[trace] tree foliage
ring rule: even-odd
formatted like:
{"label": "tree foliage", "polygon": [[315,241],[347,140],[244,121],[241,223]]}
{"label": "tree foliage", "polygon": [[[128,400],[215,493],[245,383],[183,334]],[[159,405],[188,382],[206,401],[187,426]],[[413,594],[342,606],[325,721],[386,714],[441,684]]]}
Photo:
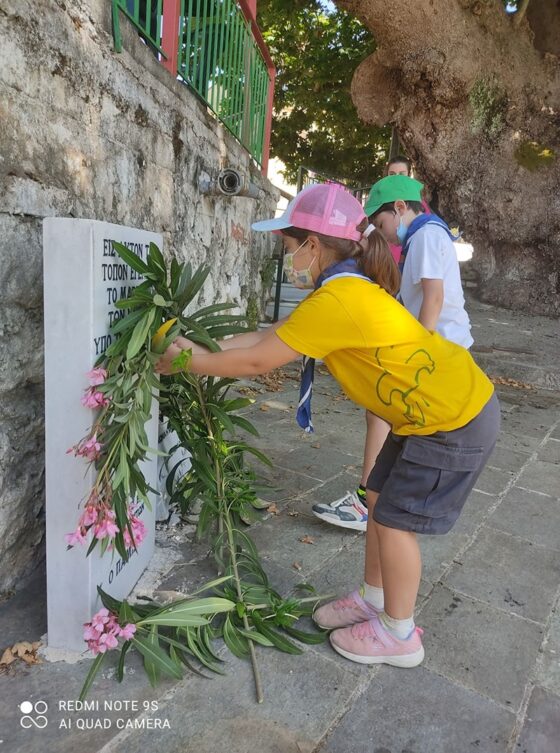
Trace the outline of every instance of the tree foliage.
{"label": "tree foliage", "polygon": [[270,152],[285,163],[287,179],[295,181],[298,166],[302,164],[324,173],[345,179],[353,184],[366,185],[381,177],[389,146],[390,130],[363,124],[358,117],[350,95],[350,87],[353,74],[358,64],[375,50],[375,43],[369,31],[356,19],[344,12],[318,0],[258,0],[259,23],[277,69],[277,82],[275,92],[275,107]]}

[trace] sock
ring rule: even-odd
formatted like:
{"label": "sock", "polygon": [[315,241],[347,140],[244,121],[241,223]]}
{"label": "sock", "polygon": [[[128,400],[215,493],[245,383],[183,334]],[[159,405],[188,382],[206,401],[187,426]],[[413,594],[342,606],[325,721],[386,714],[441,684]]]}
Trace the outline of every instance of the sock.
{"label": "sock", "polygon": [[380,615],[380,619],[383,625],[391,635],[401,640],[408,638],[414,629],[415,625],[413,617],[402,619],[396,619],[391,617],[384,612]]}
{"label": "sock", "polygon": [[356,489],[356,493],[360,502],[365,506],[366,506],[366,487],[361,484],[360,484],[357,490]]}
{"label": "sock", "polygon": [[382,610],[384,606],[384,593],[383,588],[372,586],[368,584],[364,580],[364,582],[360,591],[362,598],[377,609]]}

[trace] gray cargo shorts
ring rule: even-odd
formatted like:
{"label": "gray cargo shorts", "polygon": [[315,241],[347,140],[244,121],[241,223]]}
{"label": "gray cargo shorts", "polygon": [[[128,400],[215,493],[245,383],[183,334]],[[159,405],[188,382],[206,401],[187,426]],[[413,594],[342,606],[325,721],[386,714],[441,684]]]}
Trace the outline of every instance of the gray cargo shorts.
{"label": "gray cargo shorts", "polygon": [[450,431],[440,431],[425,436],[404,436],[389,434],[378,456],[367,482],[367,489],[380,493],[371,517],[378,523],[391,528],[429,534],[443,534],[448,532],[456,521],[468,496],[491,454],[497,439],[500,426],[500,406],[495,392],[479,414],[463,427]]}

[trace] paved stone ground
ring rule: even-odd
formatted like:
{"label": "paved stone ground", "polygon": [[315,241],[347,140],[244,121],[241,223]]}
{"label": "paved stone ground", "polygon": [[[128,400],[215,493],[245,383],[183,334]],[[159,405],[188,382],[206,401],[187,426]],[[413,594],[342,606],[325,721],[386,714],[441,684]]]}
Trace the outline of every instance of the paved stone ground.
{"label": "paved stone ground", "polygon": [[[154,690],[147,683],[139,659],[133,655],[122,686],[114,680],[114,666],[102,672],[89,695],[89,700],[135,700],[141,712],[92,712],[80,716],[110,719],[110,729],[60,729],[60,719],[80,717],[57,709],[59,700],[77,698],[91,660],[17,667],[12,675],[0,676],[0,751],[82,750],[127,753],[157,748],[168,753],[252,753],[475,753],[560,753],[560,391],[498,385],[504,421],[497,447],[452,533],[421,539],[424,564],[416,622],[425,629],[426,662],[413,670],[356,665],[335,654],[328,646],[306,647],[304,655],[296,658],[267,649],[258,650],[265,691],[265,704],[256,705],[250,666],[224,653],[226,674],[207,680],[187,674],[181,682],[165,681]],[[314,401],[315,435],[305,436],[292,419],[297,392],[297,374],[289,368],[275,392],[253,382],[256,402],[249,413],[262,434],[259,444],[276,463],[269,477],[276,488],[265,495],[276,503],[278,514],[270,514],[251,530],[273,583],[286,594],[299,582],[310,582],[322,593],[346,591],[361,582],[364,536],[325,525],[311,515],[311,505],[318,500],[332,500],[358,482],[364,433],[363,413],[342,396],[330,376],[319,373]],[[558,322],[519,316],[473,303],[471,309],[479,356],[492,376],[551,385],[558,370]],[[205,546],[191,541],[185,530],[161,531],[154,569],[162,572],[160,589],[190,590],[214,574]],[[39,569],[33,581],[0,606],[0,647],[18,640],[37,640],[45,631],[44,570]],[[18,703],[41,698],[49,703],[49,724],[44,730],[20,728]],[[171,729],[117,730],[116,718],[142,719],[143,701],[158,703],[145,717],[168,720]],[[302,544],[304,534],[316,543]],[[517,346],[520,331],[524,345]]]}

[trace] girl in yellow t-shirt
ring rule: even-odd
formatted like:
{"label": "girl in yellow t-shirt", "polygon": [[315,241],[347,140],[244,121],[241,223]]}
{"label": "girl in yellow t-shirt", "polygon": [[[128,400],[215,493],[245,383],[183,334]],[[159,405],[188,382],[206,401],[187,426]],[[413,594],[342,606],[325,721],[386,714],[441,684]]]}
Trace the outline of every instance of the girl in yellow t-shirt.
{"label": "girl in yellow t-shirt", "polygon": [[500,410],[493,386],[465,349],[424,328],[392,295],[399,286],[398,271],[385,240],[368,222],[360,203],[339,185],[325,184],[307,187],[291,201],[282,217],[254,224],[253,229],[281,232],[285,243],[285,271],[298,286],[316,288],[290,316],[265,331],[242,334],[222,342],[222,351],[214,354],[184,338],[178,338],[157,363],[156,371],[172,374],[172,362],[182,349],[193,348],[189,370],[198,374],[235,377],[261,374],[301,357],[321,358],[350,399],[390,423],[391,430],[367,482],[368,525],[366,535],[365,581],[360,588],[315,610],[314,619],[321,627],[332,630],[330,638],[333,649],[353,661],[411,667],[420,663],[424,656],[420,629],[415,626],[413,615],[421,574],[421,561],[416,533],[441,534],[450,531],[494,446],[499,428]]}

